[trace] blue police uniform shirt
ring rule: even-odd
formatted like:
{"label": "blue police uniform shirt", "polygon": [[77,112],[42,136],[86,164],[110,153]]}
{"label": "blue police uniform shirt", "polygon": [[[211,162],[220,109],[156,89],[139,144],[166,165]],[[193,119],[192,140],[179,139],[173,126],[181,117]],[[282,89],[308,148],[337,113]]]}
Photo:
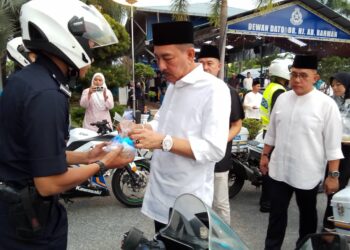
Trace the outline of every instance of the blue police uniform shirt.
{"label": "blue police uniform shirt", "polygon": [[[47,57],[39,56],[36,62],[11,75],[8,80],[0,100],[0,180],[7,181],[12,184],[23,185],[34,177],[49,176],[63,173],[68,170],[65,153],[66,145],[65,141],[68,137],[69,111],[69,104],[67,96],[59,90],[59,82],[65,83],[67,80],[57,66]],[[31,241],[23,241],[18,239],[14,223],[10,220],[11,215],[8,203],[0,201],[0,241],[1,249],[25,249],[29,250],[60,249],[66,249],[68,228],[67,215],[64,207],[55,199],[52,204],[48,216],[48,221],[44,226],[42,235]]]}
{"label": "blue police uniform shirt", "polygon": [[66,157],[65,152],[68,135],[69,113],[69,101],[66,95],[59,90],[59,82],[66,83],[67,81],[60,69],[48,58],[43,56],[39,56],[36,62],[15,73],[9,77],[0,100],[0,180],[8,181],[33,179],[33,177],[49,176],[64,173],[67,169]]}

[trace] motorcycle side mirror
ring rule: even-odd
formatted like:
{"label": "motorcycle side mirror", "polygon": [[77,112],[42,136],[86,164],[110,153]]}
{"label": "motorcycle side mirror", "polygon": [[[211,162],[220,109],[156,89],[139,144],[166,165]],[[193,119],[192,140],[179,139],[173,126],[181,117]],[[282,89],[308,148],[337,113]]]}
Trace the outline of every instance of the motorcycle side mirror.
{"label": "motorcycle side mirror", "polygon": [[296,248],[296,250],[349,250],[349,247],[347,243],[346,237],[341,235],[330,233],[320,233],[318,234],[310,234],[305,237]]}

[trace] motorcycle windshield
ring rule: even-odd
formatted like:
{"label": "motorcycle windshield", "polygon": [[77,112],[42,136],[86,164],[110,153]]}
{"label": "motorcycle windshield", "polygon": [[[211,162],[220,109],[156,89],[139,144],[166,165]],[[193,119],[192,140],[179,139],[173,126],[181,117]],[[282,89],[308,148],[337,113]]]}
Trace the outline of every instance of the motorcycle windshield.
{"label": "motorcycle windshield", "polygon": [[183,194],[176,199],[167,227],[160,231],[160,235],[164,237],[186,245],[190,249],[196,249],[229,250],[229,249],[242,250],[248,249],[245,243],[239,238],[238,234],[221,219],[214,211],[198,198],[191,194]]}

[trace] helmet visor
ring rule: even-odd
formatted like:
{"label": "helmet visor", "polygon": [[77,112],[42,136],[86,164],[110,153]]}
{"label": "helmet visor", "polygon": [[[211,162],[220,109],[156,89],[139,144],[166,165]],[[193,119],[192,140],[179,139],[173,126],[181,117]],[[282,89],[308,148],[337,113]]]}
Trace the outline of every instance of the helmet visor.
{"label": "helmet visor", "polygon": [[82,37],[86,38],[89,42],[90,48],[95,48],[115,44],[119,42],[114,32],[107,21],[102,15],[94,6],[90,5],[89,8],[85,8],[86,10],[86,14],[83,18],[84,31]]}

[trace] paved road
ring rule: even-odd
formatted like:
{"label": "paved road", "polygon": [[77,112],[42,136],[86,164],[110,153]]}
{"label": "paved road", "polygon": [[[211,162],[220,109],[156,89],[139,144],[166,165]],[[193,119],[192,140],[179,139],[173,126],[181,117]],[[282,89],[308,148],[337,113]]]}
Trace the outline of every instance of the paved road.
{"label": "paved road", "polygon": [[[72,204],[67,204],[67,208],[69,220],[69,231],[68,250],[80,250],[100,249],[111,250],[120,249],[120,245],[121,235],[133,226],[143,231],[149,239],[153,234],[153,222],[149,219],[140,213],[140,208],[127,208],[118,202],[113,196],[103,198],[97,197],[85,199],[78,199]],[[263,249],[264,240],[267,226],[268,214],[263,214],[258,211],[258,203],[260,191],[246,182],[246,184],[243,189],[236,198],[231,200],[231,208],[232,212],[231,221],[231,225],[252,250]],[[288,228],[282,249],[287,250],[294,249],[298,233],[298,211],[293,198],[289,211],[289,215]],[[322,217],[325,205],[325,198],[324,194],[319,194],[318,198],[319,218],[320,223]]]}

